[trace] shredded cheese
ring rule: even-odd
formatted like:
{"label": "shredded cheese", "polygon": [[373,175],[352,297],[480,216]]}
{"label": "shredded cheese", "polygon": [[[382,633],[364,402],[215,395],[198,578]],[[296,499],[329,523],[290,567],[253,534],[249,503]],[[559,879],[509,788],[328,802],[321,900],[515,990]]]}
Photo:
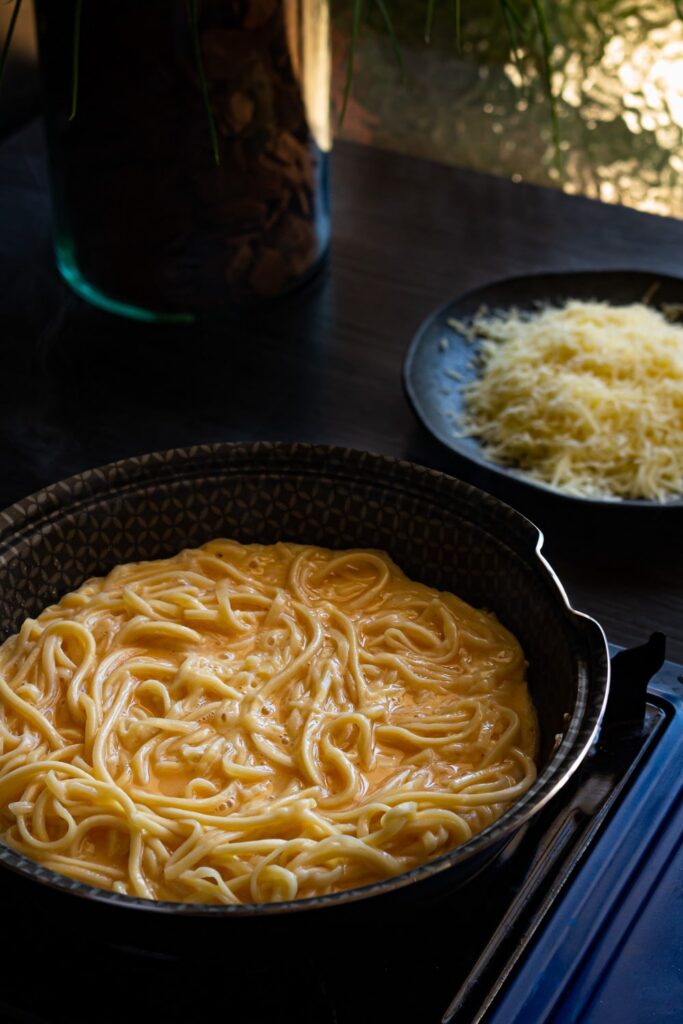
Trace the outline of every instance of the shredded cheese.
{"label": "shredded cheese", "polygon": [[481,339],[479,378],[463,387],[465,414],[461,424],[464,434],[479,437],[488,458],[496,462],[515,466],[531,477],[573,495],[604,498],[639,498],[663,502],[683,494],[683,328],[673,324],[657,311],[642,304],[615,307],[606,303],[571,301],[561,308],[546,308],[536,313],[479,314],[471,326]]}

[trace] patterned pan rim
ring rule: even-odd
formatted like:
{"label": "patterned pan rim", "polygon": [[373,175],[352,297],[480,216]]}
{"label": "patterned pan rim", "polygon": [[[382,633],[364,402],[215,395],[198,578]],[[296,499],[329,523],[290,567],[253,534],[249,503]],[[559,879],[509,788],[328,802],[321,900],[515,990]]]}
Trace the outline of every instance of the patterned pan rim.
{"label": "patterned pan rim", "polygon": [[[59,518],[85,504],[100,492],[111,498],[114,485],[118,496],[136,489],[145,482],[166,482],[214,475],[206,470],[211,466],[223,476],[233,468],[240,473],[250,470],[240,458],[245,456],[252,465],[252,473],[272,472],[275,468],[268,458],[289,459],[292,467],[312,477],[352,481],[351,468],[363,474],[366,464],[372,463],[372,479],[403,493],[410,493],[417,497],[424,497],[425,481],[431,482],[435,495],[456,484],[461,496],[467,497],[469,505],[479,512],[483,506],[492,516],[504,509],[530,544],[536,544],[538,529],[534,524],[500,500],[474,486],[436,470],[383,454],[356,449],[311,444],[260,441],[251,443],[228,442],[164,450],[128,458],[83,471],[41,489],[0,511],[0,543],[19,532],[35,530],[44,519],[46,525],[52,517]],[[325,462],[325,467],[309,465],[315,458]],[[406,487],[406,477],[415,483],[415,492]],[[282,462],[276,467],[278,473],[285,471]],[[401,485],[395,482],[400,473]]]}
{"label": "patterned pan rim", "polygon": [[[537,560],[560,603],[565,616],[586,652],[578,661],[577,695],[568,728],[552,757],[529,790],[494,823],[447,854],[400,874],[373,884],[323,896],[266,904],[201,904],[155,901],[113,893],[72,879],[51,870],[0,843],[0,865],[44,885],[101,904],[181,917],[212,918],[271,916],[346,905],[403,888],[456,867],[488,849],[492,854],[551,800],[578,769],[594,743],[603,719],[609,694],[610,664],[606,638],[599,622],[572,607],[561,581],[543,554],[544,535],[530,520],[497,498],[444,473],[383,454],[331,446],[263,441],[250,443],[222,443],[165,450],[121,460],[76,474],[30,495],[0,512],[0,563],[12,557],[16,540],[40,530],[69,513],[162,482],[180,482],[198,478],[225,477],[234,467],[235,473],[261,475],[302,474],[301,460],[310,467],[305,475],[351,483],[359,479],[425,500],[449,496],[455,489],[473,512],[485,510],[494,520],[504,515],[507,524],[514,523],[516,539],[523,542],[525,556]],[[426,479],[434,485],[430,497],[425,492]],[[415,490],[406,486],[406,478],[417,485]]]}

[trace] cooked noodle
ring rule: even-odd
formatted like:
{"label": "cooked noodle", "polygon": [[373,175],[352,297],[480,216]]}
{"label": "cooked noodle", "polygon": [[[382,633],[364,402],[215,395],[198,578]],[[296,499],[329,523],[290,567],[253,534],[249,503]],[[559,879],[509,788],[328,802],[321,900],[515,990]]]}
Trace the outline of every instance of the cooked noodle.
{"label": "cooked noodle", "polygon": [[218,540],[170,559],[119,566],[103,579],[92,579],[32,620],[0,647],[0,835],[12,848],[64,875],[116,892],[145,898],[207,903],[264,902],[325,894],[396,875],[449,850],[489,825],[529,788],[535,777],[536,721],[524,679],[525,663],[519,643],[491,615],[406,578],[383,552],[362,550],[336,552],[291,544],[264,546]]}

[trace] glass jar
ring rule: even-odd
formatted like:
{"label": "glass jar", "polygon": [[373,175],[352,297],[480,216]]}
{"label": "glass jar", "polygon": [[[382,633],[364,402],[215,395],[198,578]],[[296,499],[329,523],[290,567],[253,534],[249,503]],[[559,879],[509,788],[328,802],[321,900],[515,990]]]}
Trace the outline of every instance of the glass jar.
{"label": "glass jar", "polygon": [[288,293],[312,276],[326,257],[329,243],[330,56],[329,0],[35,0],[47,126],[57,262],[64,278],[84,298],[109,310],[144,319],[185,320],[200,312],[260,302]]}

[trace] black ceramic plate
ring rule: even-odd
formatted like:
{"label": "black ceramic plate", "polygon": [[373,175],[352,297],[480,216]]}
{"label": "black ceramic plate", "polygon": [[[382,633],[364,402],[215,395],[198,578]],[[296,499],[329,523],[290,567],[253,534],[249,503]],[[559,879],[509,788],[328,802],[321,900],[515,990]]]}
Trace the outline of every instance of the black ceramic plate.
{"label": "black ceramic plate", "polygon": [[[644,500],[625,499],[615,500],[575,497],[530,478],[520,470],[495,464],[485,456],[482,446],[476,438],[457,436],[456,418],[463,411],[462,384],[476,378],[477,340],[471,341],[447,322],[453,319],[466,322],[484,306],[492,310],[516,307],[521,310],[533,310],[541,304],[558,305],[570,299],[607,301],[616,305],[647,301],[655,308],[672,303],[683,303],[683,280],[658,274],[629,271],[593,271],[528,276],[498,281],[466,294],[444,305],[425,321],[412,341],[404,363],[404,386],[413,409],[428,431],[457,455],[478,466],[482,475],[481,483],[493,489],[505,479],[553,496],[563,501],[601,508],[683,509],[683,497],[663,503]],[[460,376],[462,381],[449,376],[449,371]]]}

